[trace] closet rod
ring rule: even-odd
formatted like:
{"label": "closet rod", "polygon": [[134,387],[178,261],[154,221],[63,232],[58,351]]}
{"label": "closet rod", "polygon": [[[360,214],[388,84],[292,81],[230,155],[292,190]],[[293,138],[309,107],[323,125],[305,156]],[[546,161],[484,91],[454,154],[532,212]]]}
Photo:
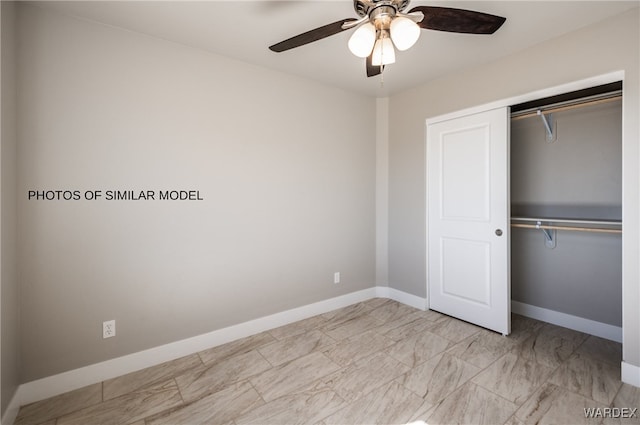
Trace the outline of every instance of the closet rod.
{"label": "closet rod", "polygon": [[593,96],[586,98],[544,107],[534,108],[522,111],[515,112],[511,114],[511,120],[517,120],[537,116],[539,110],[545,113],[551,113],[564,111],[583,107],[607,103],[619,100],[622,98],[622,91],[617,91],[615,92]]}
{"label": "closet rod", "polygon": [[522,228],[537,229],[556,230],[579,231],[601,233],[608,233],[621,234],[623,230],[619,229],[607,229],[603,228],[581,227],[562,226],[548,225],[540,225],[526,224],[512,223],[510,227]]}
{"label": "closet rod", "polygon": [[622,221],[598,220],[570,219],[562,218],[542,218],[522,217],[514,216],[510,218],[513,221],[520,221],[536,223],[549,222],[557,223],[562,224],[582,225],[607,226],[622,226]]}

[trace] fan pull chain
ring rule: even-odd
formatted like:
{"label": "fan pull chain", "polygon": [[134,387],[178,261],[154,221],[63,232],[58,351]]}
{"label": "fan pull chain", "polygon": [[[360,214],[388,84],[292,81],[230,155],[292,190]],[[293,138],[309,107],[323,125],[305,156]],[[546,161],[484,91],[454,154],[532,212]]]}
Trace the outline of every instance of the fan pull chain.
{"label": "fan pull chain", "polygon": [[384,65],[381,65],[380,68],[381,68],[380,71],[380,88],[383,88],[384,86]]}

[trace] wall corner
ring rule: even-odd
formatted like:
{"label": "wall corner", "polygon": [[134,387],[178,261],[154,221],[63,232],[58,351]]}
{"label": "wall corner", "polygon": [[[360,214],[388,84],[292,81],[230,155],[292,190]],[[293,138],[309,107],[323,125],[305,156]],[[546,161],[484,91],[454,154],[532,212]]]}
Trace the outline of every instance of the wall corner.
{"label": "wall corner", "polygon": [[376,229],[375,236],[376,252],[376,265],[375,276],[376,286],[388,286],[389,275],[388,270],[388,215],[389,207],[388,203],[389,195],[389,97],[376,98],[376,115],[375,120],[376,126],[375,130],[376,138],[376,183],[375,187]]}

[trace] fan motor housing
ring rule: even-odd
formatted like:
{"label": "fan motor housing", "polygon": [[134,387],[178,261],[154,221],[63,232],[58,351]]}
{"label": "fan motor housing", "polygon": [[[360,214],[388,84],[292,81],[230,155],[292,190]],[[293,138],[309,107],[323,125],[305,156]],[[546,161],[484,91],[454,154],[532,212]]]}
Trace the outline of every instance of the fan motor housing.
{"label": "fan motor housing", "polygon": [[396,11],[401,12],[406,9],[409,3],[409,0],[354,0],[354,9],[358,16],[363,17],[368,16],[371,11],[376,8],[382,6],[388,6],[393,7]]}

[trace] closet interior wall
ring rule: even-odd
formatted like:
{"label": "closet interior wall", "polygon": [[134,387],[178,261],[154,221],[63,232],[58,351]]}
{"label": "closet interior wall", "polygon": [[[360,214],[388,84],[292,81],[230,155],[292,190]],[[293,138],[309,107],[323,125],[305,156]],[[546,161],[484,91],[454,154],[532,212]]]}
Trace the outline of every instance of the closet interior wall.
{"label": "closet interior wall", "polygon": [[[622,122],[622,101],[616,100],[582,106],[552,113],[556,124],[556,141],[547,142],[545,128],[540,115],[511,120],[511,217],[621,221],[622,201]],[[621,234],[562,230],[556,232],[554,249],[545,245],[545,236],[542,230],[511,227],[511,252],[512,300],[531,305],[619,327],[622,327],[622,253]]]}

